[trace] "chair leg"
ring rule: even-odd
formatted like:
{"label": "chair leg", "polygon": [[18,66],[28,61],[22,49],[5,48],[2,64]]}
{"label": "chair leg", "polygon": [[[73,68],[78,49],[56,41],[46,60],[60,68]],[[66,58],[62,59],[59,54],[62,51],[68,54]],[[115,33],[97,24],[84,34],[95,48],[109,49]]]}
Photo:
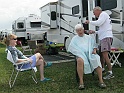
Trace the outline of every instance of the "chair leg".
{"label": "chair leg", "polygon": [[33,71],[33,67],[32,70],[33,74],[32,72],[32,78],[37,85],[37,79],[34,69]]}
{"label": "chair leg", "polygon": [[12,80],[13,74],[14,76],[15,68],[13,69],[9,82],[10,87],[11,89],[14,85],[17,77],[19,73],[20,72],[23,65],[23,63],[20,68],[17,72],[13,81]]}
{"label": "chair leg", "polygon": [[92,75],[93,77],[95,74],[93,70]]}
{"label": "chair leg", "polygon": [[[14,85],[18,75],[22,68],[24,64],[23,63],[18,71],[17,71],[15,76],[13,80],[12,79],[15,71],[15,67],[13,70],[10,78],[9,81],[10,88],[12,88]],[[32,74],[32,78],[37,85],[37,80],[35,72],[31,65],[32,64],[30,64],[32,72],[31,76]]]}
{"label": "chair leg", "polygon": [[15,69],[15,67],[13,70],[10,78],[9,81],[10,88],[14,87],[13,86],[13,84],[11,84],[12,79]]}
{"label": "chair leg", "polygon": [[30,53],[32,56],[32,51],[29,47]]}
{"label": "chair leg", "polygon": [[37,85],[37,78],[34,70],[31,65],[32,64],[30,64],[32,71],[32,78]]}
{"label": "chair leg", "polygon": [[14,85],[17,77],[19,73],[19,69],[17,72],[15,77],[13,81],[12,80],[13,74],[14,76],[15,69],[16,68],[14,68],[11,75],[9,82],[10,87],[11,89]]}

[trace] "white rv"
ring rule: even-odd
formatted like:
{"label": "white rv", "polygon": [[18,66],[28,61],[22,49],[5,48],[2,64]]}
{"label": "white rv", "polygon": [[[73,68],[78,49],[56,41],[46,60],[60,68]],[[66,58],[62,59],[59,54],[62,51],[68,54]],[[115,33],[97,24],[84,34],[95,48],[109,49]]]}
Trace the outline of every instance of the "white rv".
{"label": "white rv", "polygon": [[28,40],[43,40],[44,34],[46,31],[42,30],[41,29],[41,18],[38,16],[34,14],[31,14],[27,17],[20,17],[12,23],[12,33],[16,35],[17,35],[19,41],[20,40],[23,42],[21,43],[25,43],[27,39]]}
{"label": "white rv", "polygon": [[[87,30],[93,30],[97,31],[98,29],[98,27],[93,26],[89,24],[84,24],[84,23],[86,19],[91,20],[96,20],[96,19],[93,13],[93,9],[95,6],[99,6],[110,15],[112,21],[114,38],[112,46],[124,49],[124,7],[123,9],[124,4],[124,0],[59,0],[56,2],[51,2],[47,4],[40,8],[41,12],[41,22],[42,20],[41,28],[47,30],[47,40],[51,42],[60,43],[64,43],[64,44],[67,50],[68,46],[68,44],[69,44],[72,37],[76,34],[74,28],[77,23],[79,23],[83,24],[84,28]],[[97,36],[96,34],[95,36]]]}
{"label": "white rv", "polygon": [[12,30],[4,29],[6,30],[1,30],[0,33],[0,40],[2,40],[8,36],[8,35],[12,33]]}

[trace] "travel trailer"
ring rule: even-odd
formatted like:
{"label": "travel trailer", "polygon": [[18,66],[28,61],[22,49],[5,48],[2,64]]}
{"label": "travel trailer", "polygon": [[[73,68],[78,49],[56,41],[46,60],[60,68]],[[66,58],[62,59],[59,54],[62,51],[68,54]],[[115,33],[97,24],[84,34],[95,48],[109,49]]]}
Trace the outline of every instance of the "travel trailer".
{"label": "travel trailer", "polygon": [[93,13],[93,9],[95,6],[99,6],[101,7],[103,11],[107,12],[110,16],[112,21],[114,38],[112,47],[115,47],[124,49],[124,7],[123,9],[124,4],[124,0],[59,0],[56,2],[51,2],[41,7],[40,6],[41,16],[41,29],[43,29],[47,30],[47,40],[51,42],[59,43],[63,43],[67,49],[70,42],[72,38],[76,33],[74,29],[75,25],[79,23],[83,24],[85,30],[92,30],[96,31],[96,35],[92,35],[95,36],[97,44],[99,42],[98,39],[97,35],[98,27],[93,26],[89,24],[84,24],[85,20],[97,20],[94,15]]}
{"label": "travel trailer", "polygon": [[1,30],[0,33],[0,40],[2,40],[8,36],[8,35],[12,33],[12,30],[4,29],[6,30]]}
{"label": "travel trailer", "polygon": [[12,33],[16,35],[17,35],[18,39],[19,40],[23,43],[24,43],[28,40],[38,40],[36,41],[40,40],[43,40],[44,38],[44,33],[47,31],[41,30],[41,18],[38,16],[34,14],[31,14],[27,17],[20,17],[12,23]]}

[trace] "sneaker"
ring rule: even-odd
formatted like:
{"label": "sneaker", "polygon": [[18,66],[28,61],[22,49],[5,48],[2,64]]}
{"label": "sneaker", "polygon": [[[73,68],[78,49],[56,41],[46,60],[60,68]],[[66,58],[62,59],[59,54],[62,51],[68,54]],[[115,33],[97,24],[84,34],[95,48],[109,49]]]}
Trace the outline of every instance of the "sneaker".
{"label": "sneaker", "polygon": [[50,78],[45,78],[42,80],[39,81],[44,82],[51,80]]}
{"label": "sneaker", "polygon": [[107,71],[106,76],[103,77],[103,79],[109,79],[114,78],[114,75],[108,72]]}
{"label": "sneaker", "polygon": [[52,62],[47,62],[45,66],[44,65],[45,68],[48,67],[52,66]]}
{"label": "sneaker", "polygon": [[85,84],[81,84],[80,86],[79,84],[79,90],[83,90],[85,88],[84,85]]}
{"label": "sneaker", "polygon": [[102,73],[106,73],[106,71],[104,70],[102,70]]}
{"label": "sneaker", "polygon": [[99,83],[99,87],[102,88],[106,88],[106,84],[104,83]]}

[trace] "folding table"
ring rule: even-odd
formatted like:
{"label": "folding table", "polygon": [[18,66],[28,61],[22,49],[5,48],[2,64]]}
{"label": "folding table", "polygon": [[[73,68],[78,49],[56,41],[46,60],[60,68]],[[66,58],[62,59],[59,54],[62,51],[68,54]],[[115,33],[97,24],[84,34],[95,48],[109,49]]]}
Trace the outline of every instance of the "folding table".
{"label": "folding table", "polygon": [[123,54],[123,51],[121,50],[111,50],[111,52],[109,54],[111,62],[112,60],[111,64],[112,66],[118,64],[121,68],[121,64],[118,60],[119,57],[122,52]]}

